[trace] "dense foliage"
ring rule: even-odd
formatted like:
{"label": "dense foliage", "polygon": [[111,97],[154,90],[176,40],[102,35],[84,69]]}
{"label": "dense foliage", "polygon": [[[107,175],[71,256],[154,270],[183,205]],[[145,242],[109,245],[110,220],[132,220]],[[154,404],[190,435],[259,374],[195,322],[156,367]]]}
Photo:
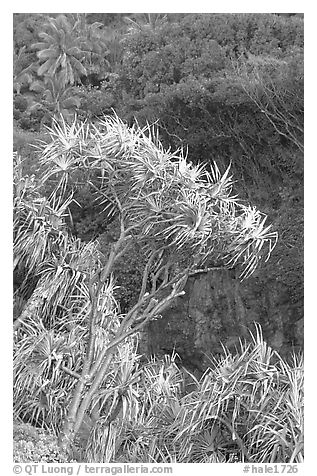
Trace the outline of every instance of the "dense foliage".
{"label": "dense foliage", "polygon": [[[76,112],[81,119],[101,117],[114,109],[121,118],[132,123],[136,117],[140,124],[157,120],[161,139],[166,147],[187,147],[194,163],[214,160],[225,169],[231,163],[237,181],[237,189],[243,198],[252,199],[275,219],[282,237],[275,254],[277,265],[269,265],[268,274],[274,276],[288,287],[289,296],[302,296],[302,229],[302,188],[296,185],[303,177],[302,151],[303,143],[303,19],[301,15],[254,14],[158,14],[140,15],[108,14],[66,15],[61,19],[40,14],[14,14],[15,70],[14,116],[17,128],[16,143],[31,140],[19,129],[39,131],[44,123],[48,125],[53,114],[62,112],[66,118],[71,118]],[[85,207],[80,209],[73,207],[74,227],[79,236],[85,239],[107,232],[110,223],[100,224],[99,213],[95,211],[92,191],[77,188],[76,193],[85,198]],[[42,35],[40,31],[49,32],[55,22],[61,32],[71,30],[70,51],[82,58],[83,69],[72,71],[66,60],[58,59],[58,38]],[[55,74],[51,80],[49,70],[40,69],[44,59],[36,55],[45,47],[40,43],[41,35],[53,51],[51,61],[58,74],[64,74],[69,84],[62,88],[62,81],[57,85],[62,90],[54,89]]]}
{"label": "dense foliage", "polygon": [[61,452],[56,438],[48,432],[34,427],[29,424],[25,424],[16,422],[15,421],[13,431],[14,444],[13,449],[13,461],[21,463],[36,463],[40,462],[53,463],[62,463],[69,462],[67,455]]}
{"label": "dense foliage", "polygon": [[[241,280],[251,276],[263,258],[268,259],[276,243],[277,235],[266,222],[267,217],[251,206],[240,203],[232,193],[232,178],[227,169],[222,175],[216,164],[208,171],[204,165],[195,166],[186,159],[181,151],[174,153],[164,150],[153,128],[129,128],[116,117],[106,117],[96,125],[76,122],[68,124],[62,119],[49,130],[50,139],[41,149],[41,163],[44,169],[39,186],[35,178],[23,175],[23,161],[15,154],[14,185],[14,269],[25,274],[18,291],[29,295],[23,309],[15,320],[15,413],[26,421],[49,428],[59,435],[62,449],[70,449],[84,422],[85,415],[96,407],[107,414],[111,421],[114,410],[108,410],[102,389],[110,396],[115,390],[113,372],[118,373],[117,363],[123,365],[134,342],[130,340],[151,320],[158,318],[167,306],[184,293],[183,289],[190,275],[216,267],[240,268]],[[105,257],[98,249],[98,241],[83,242],[71,234],[67,222],[72,195],[70,187],[79,171],[84,175],[87,182],[93,186],[106,214],[118,220],[119,236],[115,237]],[[142,274],[137,301],[124,312],[118,310],[113,291],[114,264],[135,248],[136,242],[143,257],[141,264]],[[54,181],[54,187],[49,197],[41,196],[43,184]],[[111,408],[119,408],[120,400],[115,392]],[[132,379],[130,368],[124,379]]]}
{"label": "dense foliage", "polygon": [[[298,356],[290,364],[267,346],[258,327],[252,344],[243,346],[234,355],[224,348],[224,354],[198,381],[172,359],[147,363],[138,356],[135,335],[149,319],[158,318],[166,303],[182,293],[185,278],[201,267],[238,266],[241,278],[256,279],[257,286],[282,286],[281,305],[296,307],[299,321],[303,312],[303,19],[301,15],[249,14],[14,14],[13,112],[14,116],[14,219],[15,417],[45,430],[45,434],[26,426],[16,427],[15,461],[65,461],[65,436],[73,432],[72,457],[82,461],[181,462],[301,462],[303,457],[302,438],[303,399],[302,360]],[[280,235],[275,250],[276,235],[266,223],[266,215]],[[232,185],[240,198],[232,195]]]}
{"label": "dense foliage", "polygon": [[[119,419],[109,421],[109,415],[104,414],[95,422],[88,417],[78,435],[75,454],[76,461],[101,462],[161,463],[188,462],[192,463],[229,462],[286,463],[303,462],[303,363],[300,356],[289,364],[264,343],[259,327],[250,345],[242,345],[239,351],[232,353],[225,349],[224,357],[211,363],[210,369],[198,380],[175,362],[176,355],[160,361],[155,359],[145,365],[141,364],[132,346],[127,354],[121,355],[120,364],[112,376],[116,379],[118,395],[122,395],[122,401],[118,411]],[[54,435],[27,425],[15,424],[14,461],[19,462],[67,462],[66,456],[60,450]],[[109,398],[104,389],[103,398],[106,402]],[[128,373],[131,379],[126,380]]]}

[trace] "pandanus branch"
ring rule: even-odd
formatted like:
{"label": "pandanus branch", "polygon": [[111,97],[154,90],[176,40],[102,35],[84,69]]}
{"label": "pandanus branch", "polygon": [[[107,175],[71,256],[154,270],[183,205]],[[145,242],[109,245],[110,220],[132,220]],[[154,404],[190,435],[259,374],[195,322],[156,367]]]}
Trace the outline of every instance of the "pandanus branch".
{"label": "pandanus branch", "polygon": [[[185,159],[182,153],[169,153],[149,131],[149,136],[137,127],[129,129],[117,116],[106,118],[98,125],[80,124],[76,121],[71,126],[64,122],[50,131],[52,143],[44,148],[43,159],[49,172],[45,179],[61,174],[62,178],[58,183],[55,195],[62,202],[71,173],[78,171],[90,173],[99,170],[101,175],[101,183],[94,187],[104,204],[110,203],[112,215],[119,219],[120,231],[118,240],[111,245],[106,264],[95,258],[93,250],[82,266],[88,273],[83,286],[87,288],[84,308],[89,322],[85,334],[87,344],[82,359],[81,373],[65,367],[64,372],[77,379],[61,437],[62,446],[71,444],[91,403],[93,397],[105,380],[113,362],[113,357],[119,348],[129,337],[142,330],[149,321],[158,317],[173,300],[184,293],[184,287],[189,276],[215,266],[234,266],[242,263],[245,270],[243,276],[252,274],[261,258],[265,256],[264,247],[268,245],[270,254],[277,237],[268,227],[264,227],[259,213],[242,206],[231,193],[232,179],[229,173],[230,165],[222,175],[216,164],[211,165],[208,174],[203,166],[194,166]],[[115,265],[129,250],[133,242],[138,242],[147,257],[137,303],[122,317],[114,311],[113,336],[110,332],[111,324],[107,328],[108,335],[101,347],[97,341],[98,322],[104,318],[103,308],[99,306],[99,299],[104,286],[109,282]],[[59,225],[60,241],[48,242],[50,247],[37,248],[33,254],[37,258],[41,253],[60,254],[65,231]],[[69,204],[64,196],[64,213]],[[55,287],[64,296],[62,286]],[[92,259],[95,266],[87,264]],[[30,249],[25,250],[27,258]]]}

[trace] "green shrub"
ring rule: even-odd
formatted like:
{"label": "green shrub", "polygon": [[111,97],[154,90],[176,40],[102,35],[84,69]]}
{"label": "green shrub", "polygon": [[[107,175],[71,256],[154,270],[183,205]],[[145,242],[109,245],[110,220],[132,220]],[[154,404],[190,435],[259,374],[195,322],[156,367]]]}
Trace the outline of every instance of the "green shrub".
{"label": "green shrub", "polygon": [[27,100],[24,96],[20,94],[16,94],[14,97],[14,108],[22,112],[26,111],[28,104]]}
{"label": "green shrub", "polygon": [[82,120],[95,118],[97,116],[101,116],[111,114],[112,110],[115,106],[115,98],[110,88],[109,90],[107,81],[103,81],[100,88],[89,85],[86,87],[82,86],[76,88],[76,95],[80,100],[80,106],[78,110],[78,117]]}
{"label": "green shrub", "polygon": [[214,361],[199,381],[175,363],[175,357],[165,356],[164,360],[154,360],[135,370],[133,391],[129,406],[117,422],[106,425],[103,417],[98,421],[89,438],[86,454],[86,461],[101,462],[164,463],[168,462],[189,463],[232,462],[277,463],[303,463],[303,359],[299,356],[288,362],[271,349],[263,340],[260,327],[257,327],[251,343],[243,345],[234,354],[224,347],[224,354]]}
{"label": "green shrub", "polygon": [[31,426],[30,424],[24,424],[16,423],[14,426],[14,435],[13,458],[14,462],[19,463],[27,463],[31,462],[36,463],[42,462],[51,463],[63,463],[68,462],[66,455],[60,451],[56,437],[55,437],[48,432]]}
{"label": "green shrub", "polygon": [[40,165],[39,160],[39,155],[36,147],[39,143],[39,141],[46,141],[47,136],[45,132],[38,132],[27,130],[23,130],[19,127],[15,127],[13,131],[13,150],[19,155],[23,158],[23,171],[24,175],[33,175],[39,176]]}

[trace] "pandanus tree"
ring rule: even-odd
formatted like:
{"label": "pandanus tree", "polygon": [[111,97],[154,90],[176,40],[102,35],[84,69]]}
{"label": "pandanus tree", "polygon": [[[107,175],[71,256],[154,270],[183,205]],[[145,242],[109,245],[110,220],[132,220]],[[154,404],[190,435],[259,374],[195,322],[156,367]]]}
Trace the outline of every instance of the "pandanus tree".
{"label": "pandanus tree", "polygon": [[[68,386],[58,393],[59,401],[52,394],[49,407],[58,401],[62,403],[59,432],[61,447],[69,448],[80,428],[86,414],[96,407],[96,395],[102,395],[98,408],[102,414],[106,400],[109,420],[115,418],[129,385],[129,374],[121,382],[120,393],[108,381],[118,354],[129,344],[129,339],[143,329],[147,322],[158,317],[174,299],[183,294],[188,277],[200,271],[217,267],[239,267],[241,280],[252,274],[262,259],[268,259],[277,239],[277,235],[266,222],[267,217],[254,207],[242,203],[232,193],[233,182],[229,166],[222,174],[215,163],[211,166],[191,164],[181,149],[175,152],[164,150],[154,127],[149,126],[143,129],[136,125],[129,128],[116,116],[108,116],[97,124],[56,122],[48,130],[51,140],[41,150],[41,160],[45,171],[41,183],[56,181],[51,197],[43,199],[29,181],[18,177],[15,204],[15,266],[24,268],[37,279],[34,289],[15,325],[17,345],[20,353],[26,339],[30,339],[30,320],[39,319],[43,330],[39,345],[47,358],[46,373],[38,390],[39,394],[45,393],[45,382],[57,374],[67,379]],[[92,185],[108,216],[118,221],[118,240],[112,243],[107,257],[101,254],[96,243],[82,243],[68,232],[65,220],[72,197],[72,185],[79,170]],[[130,252],[136,241],[144,253],[143,277],[137,302],[123,315],[116,306],[112,294],[114,265],[121,257]],[[21,382],[26,380],[27,369],[20,365],[17,378]],[[18,402],[23,401],[20,390],[16,385]],[[34,368],[31,380],[35,386]],[[43,351],[43,338],[47,344]]]}

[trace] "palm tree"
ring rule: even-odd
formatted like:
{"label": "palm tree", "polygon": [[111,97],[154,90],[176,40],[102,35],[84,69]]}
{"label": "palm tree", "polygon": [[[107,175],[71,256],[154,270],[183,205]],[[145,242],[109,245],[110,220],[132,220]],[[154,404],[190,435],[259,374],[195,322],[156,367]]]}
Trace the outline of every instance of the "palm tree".
{"label": "palm tree", "polygon": [[128,33],[131,34],[138,32],[145,31],[149,31],[153,32],[161,27],[166,23],[167,19],[167,15],[160,13],[144,13],[140,14],[136,14],[134,19],[125,16],[125,20],[128,25]]}
{"label": "palm tree", "polygon": [[51,123],[54,118],[62,116],[66,120],[70,120],[74,115],[75,111],[80,105],[80,98],[74,95],[74,87],[70,86],[65,86],[60,82],[58,78],[52,77],[44,77],[44,81],[37,80],[32,82],[30,86],[30,90],[34,91],[40,95],[41,100],[34,100],[30,107],[30,111],[39,110],[45,111],[41,122],[47,122]]}
{"label": "palm tree", "polygon": [[[28,302],[19,321],[20,339],[30,319],[46,320],[50,329],[64,329],[68,326],[67,311],[72,310],[76,325],[83,329],[86,346],[82,354],[80,368],[73,369],[73,359],[66,365],[61,351],[55,362],[59,369],[76,380],[60,438],[62,448],[70,446],[96,396],[104,386],[113,396],[110,412],[114,416],[120,405],[114,389],[107,379],[120,355],[120,349],[152,319],[156,319],[173,300],[184,293],[183,289],[189,276],[201,271],[218,267],[240,267],[242,280],[251,275],[263,258],[268,259],[277,240],[277,234],[264,224],[267,217],[253,207],[242,204],[232,193],[232,179],[229,168],[222,174],[215,163],[209,170],[203,165],[195,166],[186,159],[181,150],[173,153],[164,149],[157,136],[157,131],[150,126],[145,129],[134,126],[130,129],[116,116],[106,117],[97,124],[80,123],[76,120],[71,124],[54,121],[49,131],[51,142],[42,149],[41,160],[46,172],[40,182],[56,179],[56,185],[50,199],[27,199],[22,187],[16,198],[16,262],[22,264],[40,279],[32,297],[46,296],[44,301],[31,311],[32,298]],[[85,245],[69,236],[64,218],[70,203],[69,188],[72,184],[72,176],[82,169],[108,213],[117,218],[120,234],[107,256],[102,259],[94,243]],[[112,299],[111,273],[118,259],[128,253],[135,239],[140,245],[145,257],[142,282],[137,303],[126,314],[120,314]],[[100,179],[92,181],[98,171]]]}
{"label": "palm tree", "polygon": [[106,59],[107,48],[103,33],[100,28],[102,24],[97,22],[90,24],[87,23],[85,14],[78,14],[74,15],[60,15],[56,18],[50,18],[46,26],[46,31],[40,33],[39,35],[42,41],[33,45],[33,48],[38,49],[38,58],[42,63],[37,72],[39,76],[57,76],[63,86],[72,85],[88,74],[101,72],[108,67],[108,63]]}
{"label": "palm tree", "polygon": [[99,22],[89,23],[87,21],[87,14],[79,14],[71,15],[74,26],[73,29],[77,36],[85,56],[85,64],[88,74],[93,73],[104,74],[104,70],[108,68],[109,64],[106,58],[108,45],[105,32],[102,28],[103,24]]}
{"label": "palm tree", "polygon": [[39,59],[42,64],[38,69],[37,74],[40,76],[46,75],[51,77],[56,76],[63,86],[70,84],[72,85],[79,80],[81,76],[85,76],[87,71],[84,65],[85,57],[85,53],[82,48],[81,42],[76,31],[75,25],[64,15],[59,15],[58,17],[49,19],[45,26],[46,30],[38,34],[42,41],[33,45],[33,48],[39,50],[37,54]]}
{"label": "palm tree", "polygon": [[106,57],[107,59],[107,63],[110,73],[117,73],[118,69],[119,69],[122,62],[124,48],[123,47],[123,42],[124,38],[122,34],[119,32],[110,28],[106,28],[104,32],[104,39],[107,49]]}
{"label": "palm tree", "polygon": [[32,63],[27,66],[24,66],[26,57],[25,49],[26,51],[26,46],[22,46],[16,54],[14,50],[13,67],[13,83],[14,91],[18,94],[20,94],[21,88],[22,86],[31,84],[33,77],[35,73],[35,65],[36,64]]}

